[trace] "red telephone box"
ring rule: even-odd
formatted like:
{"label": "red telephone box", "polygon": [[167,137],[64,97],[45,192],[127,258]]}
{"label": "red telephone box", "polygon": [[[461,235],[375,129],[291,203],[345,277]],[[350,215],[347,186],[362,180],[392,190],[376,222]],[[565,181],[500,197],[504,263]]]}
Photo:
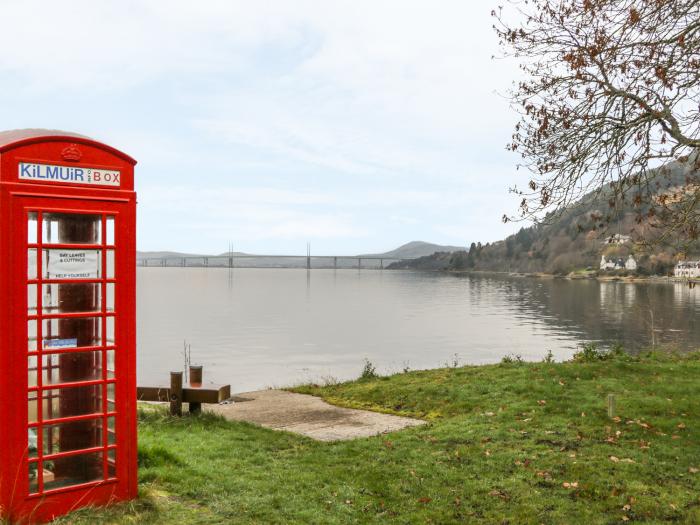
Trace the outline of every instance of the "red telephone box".
{"label": "red telephone box", "polygon": [[135,316],[135,220],[136,196],[133,190],[134,159],[113,148],[77,134],[47,130],[19,130],[0,133],[0,374],[0,515],[21,523],[46,521],[80,507],[133,498],[137,493]]}

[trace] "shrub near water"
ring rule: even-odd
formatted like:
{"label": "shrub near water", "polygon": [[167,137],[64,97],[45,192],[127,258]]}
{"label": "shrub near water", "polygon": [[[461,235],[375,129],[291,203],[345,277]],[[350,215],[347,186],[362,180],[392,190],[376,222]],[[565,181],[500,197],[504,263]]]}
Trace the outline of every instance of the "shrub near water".
{"label": "shrub near water", "polygon": [[621,345],[614,345],[609,350],[599,349],[597,343],[588,343],[583,345],[582,349],[574,354],[572,358],[572,361],[582,363],[587,362],[606,361],[615,359],[618,360],[628,360],[632,357],[626,353]]}

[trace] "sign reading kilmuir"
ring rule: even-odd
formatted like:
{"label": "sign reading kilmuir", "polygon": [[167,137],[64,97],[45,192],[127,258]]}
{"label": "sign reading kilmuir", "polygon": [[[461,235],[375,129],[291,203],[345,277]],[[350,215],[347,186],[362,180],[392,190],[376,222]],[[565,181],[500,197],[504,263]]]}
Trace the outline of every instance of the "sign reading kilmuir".
{"label": "sign reading kilmuir", "polygon": [[45,164],[20,162],[18,165],[19,179],[35,181],[65,183],[76,184],[74,183],[102,186],[109,186],[120,187],[120,171],[116,170],[109,170],[81,167],[71,167]]}

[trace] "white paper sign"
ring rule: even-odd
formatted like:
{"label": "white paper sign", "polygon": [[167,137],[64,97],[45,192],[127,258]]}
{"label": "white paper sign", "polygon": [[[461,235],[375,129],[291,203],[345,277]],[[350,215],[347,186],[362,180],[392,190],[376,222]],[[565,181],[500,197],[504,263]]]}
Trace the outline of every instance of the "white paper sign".
{"label": "white paper sign", "polygon": [[97,250],[54,249],[47,250],[47,258],[46,279],[95,279],[99,278],[99,258],[100,252]]}
{"label": "white paper sign", "polygon": [[18,176],[20,180],[26,180],[57,183],[82,184],[119,187],[121,171],[115,170],[108,170],[86,167],[72,167],[32,163],[19,162],[18,167]]}

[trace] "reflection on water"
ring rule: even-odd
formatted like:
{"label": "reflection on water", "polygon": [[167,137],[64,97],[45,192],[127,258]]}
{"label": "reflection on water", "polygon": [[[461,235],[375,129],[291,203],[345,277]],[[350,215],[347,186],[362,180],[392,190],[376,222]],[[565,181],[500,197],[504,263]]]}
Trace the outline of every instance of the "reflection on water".
{"label": "reflection on water", "polygon": [[169,371],[181,369],[183,339],[192,345],[192,361],[205,365],[205,380],[231,383],[235,392],[328,377],[343,379],[357,377],[366,356],[383,372],[442,366],[458,356],[462,363],[496,362],[505,354],[521,354],[525,359],[540,360],[550,349],[558,359],[568,358],[580,342],[595,340],[608,344],[621,341],[631,351],[656,343],[673,343],[683,350],[700,348],[700,288],[691,289],[680,283],[638,283],[553,280],[395,271],[260,269],[138,268],[138,355],[140,383],[165,382]]}

